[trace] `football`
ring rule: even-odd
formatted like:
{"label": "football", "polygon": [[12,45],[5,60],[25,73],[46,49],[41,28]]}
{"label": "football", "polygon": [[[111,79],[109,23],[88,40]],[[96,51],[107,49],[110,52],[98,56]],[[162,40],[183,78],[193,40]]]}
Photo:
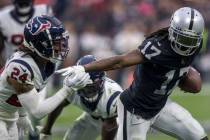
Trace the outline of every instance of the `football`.
{"label": "football", "polygon": [[180,89],[186,92],[195,93],[201,92],[200,91],[202,86],[202,82],[200,74],[195,68],[191,67],[190,67],[188,72],[181,80],[179,84]]}

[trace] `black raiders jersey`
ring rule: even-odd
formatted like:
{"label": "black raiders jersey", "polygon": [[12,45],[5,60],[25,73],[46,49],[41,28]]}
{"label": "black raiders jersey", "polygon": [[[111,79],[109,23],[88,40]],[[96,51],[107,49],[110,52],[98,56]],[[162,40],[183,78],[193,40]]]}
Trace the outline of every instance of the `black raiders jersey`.
{"label": "black raiders jersey", "polygon": [[137,64],[134,74],[134,80],[129,88],[124,91],[120,96],[120,98],[125,107],[129,112],[139,115],[145,119],[149,119],[155,116],[162,109],[166,102],[168,97],[172,91],[178,84],[183,75],[187,73],[190,65],[200,50],[201,46],[196,51],[193,55],[189,56],[182,56],[174,52],[171,47],[171,43],[168,39],[168,33],[163,36],[154,36],[145,40],[139,47],[140,52],[144,55],[144,64]]}

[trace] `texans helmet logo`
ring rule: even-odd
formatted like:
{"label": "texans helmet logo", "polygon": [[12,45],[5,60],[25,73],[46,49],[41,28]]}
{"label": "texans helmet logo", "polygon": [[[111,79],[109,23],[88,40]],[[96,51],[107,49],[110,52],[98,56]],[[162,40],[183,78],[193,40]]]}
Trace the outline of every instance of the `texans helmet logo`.
{"label": "texans helmet logo", "polygon": [[27,25],[26,27],[28,28],[32,35],[36,35],[40,32],[42,32],[42,31],[50,28],[51,27],[51,23],[50,22],[43,19],[41,18],[43,17],[36,17],[32,19],[31,19]]}

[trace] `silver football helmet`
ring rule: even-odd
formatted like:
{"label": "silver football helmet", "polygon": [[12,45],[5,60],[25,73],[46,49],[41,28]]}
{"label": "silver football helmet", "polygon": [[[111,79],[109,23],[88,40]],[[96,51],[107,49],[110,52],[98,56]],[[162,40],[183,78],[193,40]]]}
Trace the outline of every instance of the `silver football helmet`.
{"label": "silver football helmet", "polygon": [[179,54],[184,56],[188,56],[193,54],[199,46],[201,44],[204,28],[204,20],[201,14],[195,9],[188,7],[184,7],[175,11],[171,18],[169,30],[169,39],[171,42],[171,46],[174,51]]}

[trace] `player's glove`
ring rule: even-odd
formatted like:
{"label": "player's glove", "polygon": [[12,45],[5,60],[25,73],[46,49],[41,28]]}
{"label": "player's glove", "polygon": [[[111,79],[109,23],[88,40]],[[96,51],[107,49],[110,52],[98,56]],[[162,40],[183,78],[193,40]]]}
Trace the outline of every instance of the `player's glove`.
{"label": "player's glove", "polygon": [[17,122],[18,132],[19,130],[19,136],[22,137],[28,133],[28,131],[30,131],[34,132],[34,129],[31,122],[27,116],[21,116],[23,117],[20,116]]}
{"label": "player's glove", "polygon": [[83,66],[79,65],[71,67],[64,68],[56,71],[55,72],[55,73],[60,74],[62,73],[62,76],[65,76],[70,75],[74,73],[81,73],[85,72],[85,70]]}
{"label": "player's glove", "polygon": [[40,133],[39,139],[42,140],[52,140],[52,136],[51,135],[43,134],[45,133]]}
{"label": "player's glove", "polygon": [[63,83],[65,88],[67,88],[67,90],[72,91],[72,90],[75,91],[84,87],[88,84],[91,84],[92,83],[92,79],[91,81],[89,74],[84,72],[74,72],[76,73],[71,73],[71,74],[66,76]]}

